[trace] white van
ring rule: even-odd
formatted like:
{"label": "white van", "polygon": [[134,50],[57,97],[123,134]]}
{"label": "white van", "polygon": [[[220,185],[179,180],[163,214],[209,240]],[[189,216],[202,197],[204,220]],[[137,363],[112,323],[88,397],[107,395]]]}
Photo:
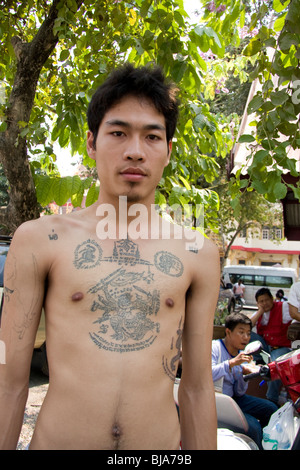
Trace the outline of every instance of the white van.
{"label": "white van", "polygon": [[244,297],[246,305],[251,306],[256,306],[255,293],[262,287],[268,287],[275,299],[277,289],[281,289],[284,291],[284,295],[288,298],[289,291],[291,286],[297,279],[295,270],[291,268],[274,267],[264,266],[234,265],[229,266],[225,266],[223,272],[225,285],[229,283],[234,285],[240,278],[245,287]]}

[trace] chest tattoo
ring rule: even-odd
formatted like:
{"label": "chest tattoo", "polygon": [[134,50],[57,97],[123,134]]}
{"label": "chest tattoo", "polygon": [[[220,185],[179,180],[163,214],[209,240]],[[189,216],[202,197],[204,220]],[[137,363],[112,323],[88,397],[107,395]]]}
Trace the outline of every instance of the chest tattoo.
{"label": "chest tattoo", "polygon": [[114,242],[113,251],[110,256],[104,257],[102,248],[94,240],[88,240],[76,247],[74,264],[77,269],[88,269],[100,264],[111,263],[116,268],[106,276],[102,278],[89,289],[87,294],[91,296],[91,312],[99,312],[99,317],[92,323],[92,327],[89,333],[91,340],[96,344],[98,348],[121,353],[140,350],[149,347],[156,339],[160,331],[160,323],[156,320],[160,307],[160,291],[154,287],[155,276],[158,270],[170,276],[181,276],[183,272],[183,265],[177,256],[165,251],[161,251],[155,255],[153,263],[141,257],[138,244],[128,239]]}

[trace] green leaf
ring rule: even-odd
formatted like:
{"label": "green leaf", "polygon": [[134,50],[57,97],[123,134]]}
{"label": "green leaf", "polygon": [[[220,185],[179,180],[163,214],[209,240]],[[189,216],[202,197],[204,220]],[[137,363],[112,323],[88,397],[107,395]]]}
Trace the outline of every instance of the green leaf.
{"label": "green leaf", "polygon": [[71,196],[72,192],[72,177],[65,177],[61,178],[56,178],[54,182],[53,189],[53,195],[54,199],[58,206],[63,206],[68,200]]}
{"label": "green leaf", "polygon": [[268,184],[262,181],[258,180],[253,180],[251,184],[251,188],[252,186],[258,193],[262,194],[266,194],[268,191]]}
{"label": "green leaf", "polygon": [[273,7],[276,12],[280,12],[282,11],[289,5],[290,1],[290,0],[283,1],[281,0],[273,0]]}
{"label": "green leaf", "polygon": [[90,188],[87,194],[85,205],[88,207],[98,200],[99,193],[99,186],[96,186],[95,182]]}
{"label": "green leaf", "polygon": [[282,30],[284,26],[285,22],[285,15],[283,16],[281,16],[275,20],[273,28],[274,28],[274,31],[278,32]]}
{"label": "green leaf", "polygon": [[0,132],[5,132],[7,128],[7,122],[2,122],[0,125]]}
{"label": "green leaf", "polygon": [[286,90],[282,90],[275,92],[271,92],[270,97],[271,102],[276,106],[279,106],[285,103],[289,98],[289,96]]}
{"label": "green leaf", "polygon": [[280,48],[282,51],[287,51],[287,53],[292,45],[296,45],[296,47],[299,43],[299,40],[296,35],[286,31],[283,31],[280,35],[278,39],[278,43]]}
{"label": "green leaf", "polygon": [[42,176],[38,176],[36,184],[36,193],[38,202],[44,207],[46,206],[53,201],[52,181],[50,177],[46,175],[40,175]]}
{"label": "green leaf", "polygon": [[69,57],[69,50],[65,49],[63,50],[62,51],[59,58],[60,61],[63,62]]}
{"label": "green leaf", "polygon": [[247,56],[252,56],[256,54],[261,51],[262,47],[262,42],[256,39],[252,39],[254,40],[251,40],[247,47],[244,49],[243,54]]}
{"label": "green leaf", "polygon": [[255,137],[251,135],[249,135],[245,134],[241,136],[238,141],[240,143],[250,143],[255,141]]}
{"label": "green leaf", "polygon": [[275,198],[279,200],[284,199],[287,193],[287,189],[286,185],[280,182],[276,183],[273,190]]}
{"label": "green leaf", "polygon": [[250,102],[247,109],[248,113],[248,114],[252,114],[254,112],[258,111],[259,108],[263,105],[264,101],[262,97],[262,96],[257,94],[254,97]]}

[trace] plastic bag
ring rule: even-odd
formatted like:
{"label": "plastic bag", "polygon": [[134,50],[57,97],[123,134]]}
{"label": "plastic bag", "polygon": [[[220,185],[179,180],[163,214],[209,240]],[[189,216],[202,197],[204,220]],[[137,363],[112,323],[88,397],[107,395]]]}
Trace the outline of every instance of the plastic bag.
{"label": "plastic bag", "polygon": [[272,415],[267,426],[263,428],[263,438],[262,445],[265,450],[289,450],[293,443],[295,437],[294,414],[294,407],[292,402],[288,401]]}

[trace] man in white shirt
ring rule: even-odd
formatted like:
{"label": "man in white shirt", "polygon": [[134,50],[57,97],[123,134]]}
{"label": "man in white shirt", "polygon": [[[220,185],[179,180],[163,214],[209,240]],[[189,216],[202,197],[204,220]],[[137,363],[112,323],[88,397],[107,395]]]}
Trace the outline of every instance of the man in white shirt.
{"label": "man in white shirt", "polygon": [[243,285],[241,279],[239,279],[237,283],[235,283],[233,287],[233,291],[236,296],[244,297],[245,285]]}
{"label": "man in white shirt", "polygon": [[295,283],[291,286],[291,287],[288,298],[289,312],[290,315],[292,319],[297,321],[300,322],[300,281]]}
{"label": "man in white shirt", "polygon": [[292,324],[292,330],[291,334],[293,335],[292,343],[292,347],[296,347],[300,346],[300,282],[295,282],[291,287],[288,298],[289,314],[292,319],[293,319]]}

